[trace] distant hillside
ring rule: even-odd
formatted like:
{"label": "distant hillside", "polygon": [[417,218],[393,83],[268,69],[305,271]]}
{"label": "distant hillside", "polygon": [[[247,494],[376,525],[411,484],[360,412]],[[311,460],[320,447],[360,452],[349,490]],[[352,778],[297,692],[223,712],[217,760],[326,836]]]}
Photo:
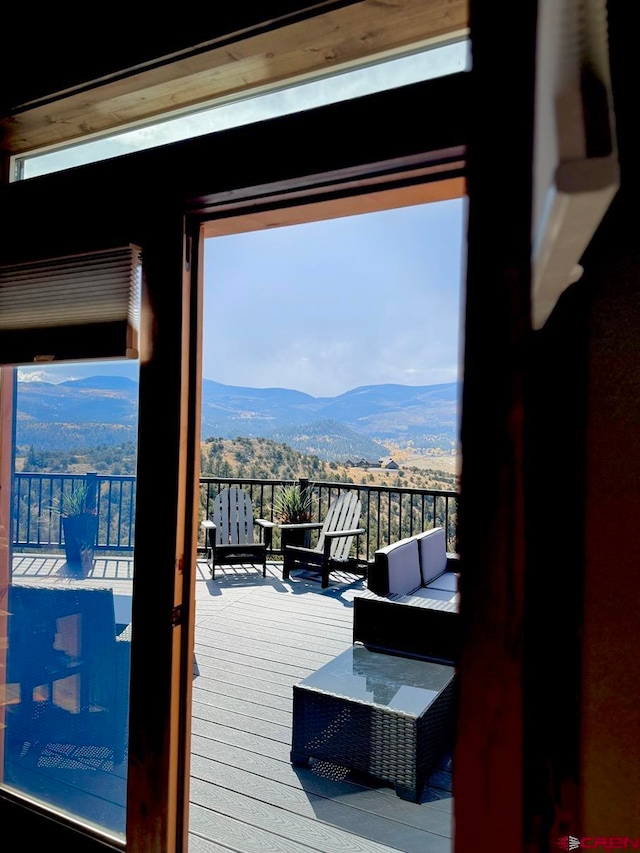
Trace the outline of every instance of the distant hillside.
{"label": "distant hillside", "polygon": [[[321,458],[343,460],[355,455],[364,457],[385,455],[385,441],[411,445],[416,448],[441,448],[450,451],[456,444],[458,424],[457,416],[460,387],[458,383],[429,386],[378,385],[358,387],[333,398],[316,398],[300,392],[283,389],[256,389],[228,386],[206,380],[203,382],[202,429],[203,437],[216,435],[229,438],[238,436],[265,437],[282,440],[307,452],[317,453]],[[327,441],[319,441],[324,428]],[[371,442],[382,446],[376,449]]]}
{"label": "distant hillside", "polygon": [[[400,485],[427,488],[456,489],[456,482],[453,474],[437,469],[403,467],[399,470],[371,470],[348,467],[335,462],[327,462],[314,455],[304,454],[284,444],[267,439],[238,438],[234,440],[218,438],[205,441],[201,446],[201,476],[214,476],[256,479],[296,479],[303,477],[313,480],[336,481],[355,484]],[[17,471],[83,473],[94,471],[104,474],[135,474],[137,449],[133,442],[114,446],[101,446],[78,453],[63,451],[40,451],[30,448],[16,460]]]}
{"label": "distant hillside", "polygon": [[59,383],[31,382],[18,382],[17,404],[16,443],[24,447],[34,446],[47,451],[65,451],[102,445],[117,445],[137,441],[137,425],[138,383],[130,379],[114,376],[96,376],[90,378]]}
{"label": "distant hillside", "polygon": [[335,462],[325,462],[315,455],[304,454],[285,444],[266,439],[239,438],[235,439],[211,438],[202,443],[201,456],[201,475],[263,479],[296,479],[303,477],[313,480],[324,480],[360,484],[394,485],[399,484],[421,488],[456,489],[455,477],[448,472],[437,470],[419,470],[415,467],[402,470],[371,470],[348,467]]}
{"label": "distant hillside", "polygon": [[[260,389],[230,386],[205,379],[202,388],[202,437],[260,437],[283,441],[302,452],[314,454],[327,461],[343,461],[351,457],[375,459],[387,454],[386,441],[397,446],[410,445],[415,449],[438,448],[449,452],[456,444],[459,387],[457,383],[429,386],[377,385],[356,388],[336,397],[318,398],[291,389],[273,388]],[[136,381],[121,376],[97,376],[55,384],[39,382],[18,383],[17,444],[23,447],[33,445],[45,450],[65,450],[102,445],[114,445],[136,440],[138,387]]]}
{"label": "distant hillside", "polygon": [[349,459],[365,459],[375,461],[390,454],[387,447],[360,434],[334,420],[320,420],[315,422],[275,430],[272,435],[273,440],[282,442],[303,453],[316,455],[321,459],[343,462]]}

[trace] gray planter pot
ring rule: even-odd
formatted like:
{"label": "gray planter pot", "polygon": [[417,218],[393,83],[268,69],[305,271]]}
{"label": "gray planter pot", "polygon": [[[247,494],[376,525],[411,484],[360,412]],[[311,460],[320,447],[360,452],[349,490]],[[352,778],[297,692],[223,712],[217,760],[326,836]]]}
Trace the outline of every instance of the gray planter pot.
{"label": "gray planter pot", "polygon": [[67,563],[70,568],[87,570],[92,567],[94,559],[94,552],[97,536],[98,520],[96,515],[69,516],[62,519],[63,525],[65,550]]}

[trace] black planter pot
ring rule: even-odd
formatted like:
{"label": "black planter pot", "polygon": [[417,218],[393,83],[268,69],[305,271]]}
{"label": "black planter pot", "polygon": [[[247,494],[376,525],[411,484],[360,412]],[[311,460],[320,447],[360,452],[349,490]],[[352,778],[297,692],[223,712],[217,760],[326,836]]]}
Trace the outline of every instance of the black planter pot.
{"label": "black planter pot", "polygon": [[90,569],[93,565],[98,523],[97,515],[86,515],[63,517],[63,525],[65,550],[67,563],[70,568],[86,570]]}
{"label": "black planter pot", "polygon": [[285,528],[281,530],[281,541],[283,552],[286,545],[290,545],[306,547],[310,547],[311,530],[291,529]]}

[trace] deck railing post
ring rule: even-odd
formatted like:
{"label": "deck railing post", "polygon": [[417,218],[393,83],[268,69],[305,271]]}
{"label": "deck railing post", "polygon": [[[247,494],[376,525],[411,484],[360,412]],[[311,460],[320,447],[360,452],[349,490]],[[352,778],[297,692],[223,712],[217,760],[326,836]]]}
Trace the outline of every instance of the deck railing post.
{"label": "deck railing post", "polygon": [[86,474],[86,483],[87,489],[86,506],[90,509],[97,509],[98,480],[96,472],[90,472]]}

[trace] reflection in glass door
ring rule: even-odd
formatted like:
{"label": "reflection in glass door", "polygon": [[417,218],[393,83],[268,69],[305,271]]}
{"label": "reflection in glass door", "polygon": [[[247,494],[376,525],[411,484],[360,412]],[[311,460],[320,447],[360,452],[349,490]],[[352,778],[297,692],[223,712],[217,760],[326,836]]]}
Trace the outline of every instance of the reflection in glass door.
{"label": "reflection in glass door", "polygon": [[0,777],[5,788],[122,838],[125,831],[130,662],[138,400],[138,365],[137,361],[49,365],[16,371],[13,412],[12,485],[7,569],[0,585],[0,622],[2,758]]}

